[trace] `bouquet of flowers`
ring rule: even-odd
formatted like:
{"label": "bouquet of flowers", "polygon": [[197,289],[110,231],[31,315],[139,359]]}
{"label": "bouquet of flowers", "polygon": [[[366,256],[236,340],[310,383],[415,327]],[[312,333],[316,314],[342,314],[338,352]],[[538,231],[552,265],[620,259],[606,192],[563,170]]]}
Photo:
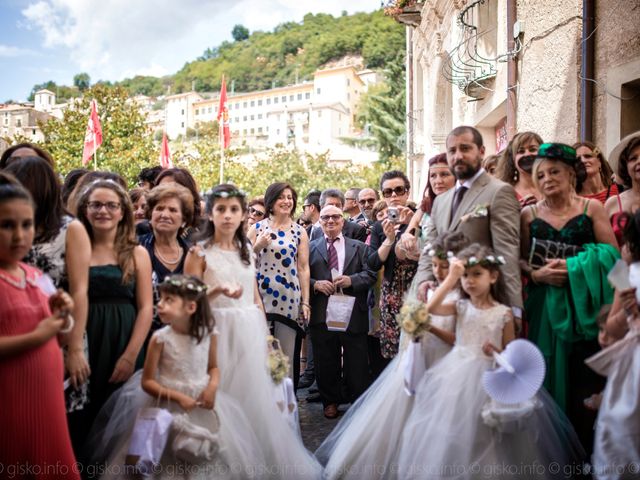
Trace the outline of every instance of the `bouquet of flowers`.
{"label": "bouquet of flowers", "polygon": [[277,339],[272,336],[267,336],[268,348],[268,355],[267,362],[270,374],[274,384],[278,385],[287,377],[289,370],[289,359],[283,352]]}
{"label": "bouquet of flowers", "polygon": [[407,301],[401,308],[399,313],[396,318],[401,329],[407,334],[414,338],[417,338],[428,331],[430,326],[430,317],[426,303],[415,301]]}

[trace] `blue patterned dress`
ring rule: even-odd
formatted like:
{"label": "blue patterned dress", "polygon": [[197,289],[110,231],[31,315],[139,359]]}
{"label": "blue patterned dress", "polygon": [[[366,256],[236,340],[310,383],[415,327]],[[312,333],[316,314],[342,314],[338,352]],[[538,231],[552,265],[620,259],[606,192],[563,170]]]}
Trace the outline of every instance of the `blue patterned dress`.
{"label": "blue patterned dress", "polygon": [[259,289],[266,313],[280,315],[294,322],[298,320],[301,300],[301,292],[297,268],[298,250],[301,239],[303,227],[293,222],[288,230],[271,231],[270,222],[268,219],[255,224],[257,236],[266,230],[271,232],[271,243],[258,254],[257,263],[257,277]]}

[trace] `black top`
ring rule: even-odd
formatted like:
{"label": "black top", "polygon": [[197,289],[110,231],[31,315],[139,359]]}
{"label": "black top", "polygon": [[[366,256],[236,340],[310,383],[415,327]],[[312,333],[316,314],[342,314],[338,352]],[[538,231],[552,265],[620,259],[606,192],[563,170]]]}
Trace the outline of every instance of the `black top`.
{"label": "black top", "polygon": [[384,266],[384,278],[389,281],[391,281],[393,277],[393,271],[396,262],[395,247],[396,243],[407,228],[408,224],[402,224],[396,234],[396,240],[392,246],[385,262],[382,262],[378,254],[378,250],[382,243],[386,240],[386,236],[383,230],[381,222],[377,221],[374,224],[371,230],[370,245],[371,249],[373,250],[368,259],[368,265],[372,270],[377,271]]}

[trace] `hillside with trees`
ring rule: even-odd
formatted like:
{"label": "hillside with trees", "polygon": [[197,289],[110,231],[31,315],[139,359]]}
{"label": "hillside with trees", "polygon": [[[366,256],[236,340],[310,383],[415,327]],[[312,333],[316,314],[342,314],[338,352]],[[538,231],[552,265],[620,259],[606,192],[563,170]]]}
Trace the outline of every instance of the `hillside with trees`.
{"label": "hillside with trees", "polygon": [[[219,90],[222,74],[226,76],[229,88],[233,87],[237,92],[251,91],[281,86],[312,78],[313,72],[327,64],[346,56],[361,57],[365,68],[381,69],[391,62],[403,56],[405,43],[404,28],[379,10],[371,13],[361,13],[336,17],[328,14],[307,14],[300,23],[294,22],[282,23],[271,32],[251,31],[241,25],[234,26],[231,32],[233,40],[223,42],[218,46],[207,48],[200,57],[187,63],[176,74],[163,77],[137,76],[112,84],[125,88],[130,95],[142,94],[152,96],[158,96],[168,93],[180,93],[194,89],[199,92],[213,92]],[[88,87],[86,74],[78,74],[74,80],[74,87],[60,86],[48,81],[33,87],[32,94],[40,88],[47,88],[58,93],[61,100],[81,95],[81,90]],[[111,82],[98,82],[109,87]]]}

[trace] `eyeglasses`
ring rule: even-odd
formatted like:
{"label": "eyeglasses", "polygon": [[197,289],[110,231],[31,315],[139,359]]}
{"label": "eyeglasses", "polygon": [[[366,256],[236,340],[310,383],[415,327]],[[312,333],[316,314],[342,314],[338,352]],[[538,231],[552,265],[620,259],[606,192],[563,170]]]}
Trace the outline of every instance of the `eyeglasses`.
{"label": "eyeglasses", "polygon": [[92,201],[87,203],[87,208],[89,211],[96,212],[100,211],[104,206],[109,212],[113,213],[119,210],[122,205],[118,202],[106,202]]}
{"label": "eyeglasses", "polygon": [[354,197],[345,197],[345,201],[356,201],[356,198]]}
{"label": "eyeglasses", "polygon": [[396,196],[400,196],[404,195],[407,191],[407,189],[403,186],[399,186],[392,189],[391,188],[383,189],[382,192],[383,197],[387,198],[391,197],[394,192],[396,194]]}
{"label": "eyeglasses", "polygon": [[251,215],[262,218],[265,214],[266,213],[251,207],[248,208],[248,213]]}
{"label": "eyeglasses", "polygon": [[371,205],[375,204],[376,200],[374,199],[363,199],[358,201],[359,204],[365,206],[363,205],[371,204]]}
{"label": "eyeglasses", "polygon": [[330,220],[336,222],[343,218],[342,215],[336,214],[332,214],[334,215],[323,215],[319,218],[324,222],[328,222]]}

